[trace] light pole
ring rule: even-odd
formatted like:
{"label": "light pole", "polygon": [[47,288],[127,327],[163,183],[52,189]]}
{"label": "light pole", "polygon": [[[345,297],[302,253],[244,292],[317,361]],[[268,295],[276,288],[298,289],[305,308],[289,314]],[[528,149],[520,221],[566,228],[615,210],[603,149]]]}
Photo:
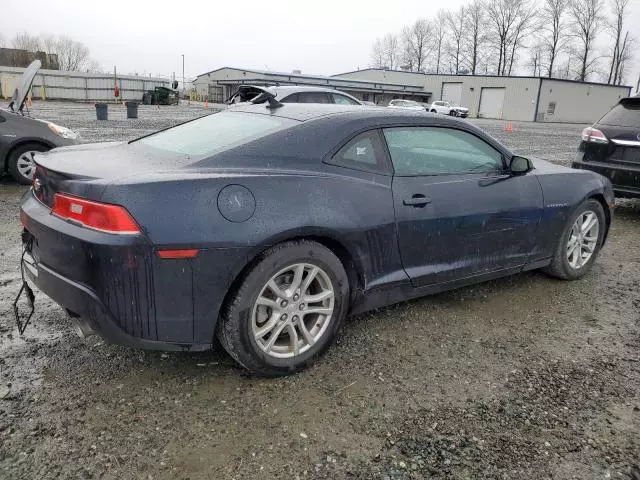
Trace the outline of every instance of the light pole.
{"label": "light pole", "polygon": [[183,53],[182,56],[182,92],[184,96],[185,90],[185,82],[184,65],[185,57]]}

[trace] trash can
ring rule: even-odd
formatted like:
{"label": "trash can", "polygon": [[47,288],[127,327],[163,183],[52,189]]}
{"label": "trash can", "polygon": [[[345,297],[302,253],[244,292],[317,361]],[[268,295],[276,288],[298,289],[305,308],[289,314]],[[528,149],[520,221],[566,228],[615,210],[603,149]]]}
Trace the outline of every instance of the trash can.
{"label": "trash can", "polygon": [[127,114],[127,118],[132,119],[137,119],[138,117],[138,102],[126,102]]}
{"label": "trash can", "polygon": [[96,103],[95,106],[96,110],[96,114],[97,120],[108,120],[108,105],[105,103]]}

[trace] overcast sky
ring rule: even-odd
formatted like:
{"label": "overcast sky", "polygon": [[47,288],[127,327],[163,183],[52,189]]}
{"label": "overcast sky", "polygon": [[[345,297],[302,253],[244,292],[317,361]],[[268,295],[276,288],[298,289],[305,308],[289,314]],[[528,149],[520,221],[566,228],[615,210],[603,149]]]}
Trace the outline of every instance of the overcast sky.
{"label": "overcast sky", "polygon": [[[376,2],[369,0],[328,0],[316,2],[286,0],[277,2],[247,0],[235,1],[198,0],[165,2],[161,1],[117,0],[98,2],[83,0],[65,0],[53,2],[49,0],[3,0],[2,15],[0,31],[8,42],[17,32],[65,34],[83,42],[90,48],[92,55],[104,69],[111,70],[115,64],[120,72],[170,76],[174,71],[179,78],[183,74],[181,53],[185,55],[185,73],[187,78],[224,66],[232,66],[288,72],[299,68],[303,73],[328,75],[366,67],[369,63],[371,46],[375,38],[391,31],[395,32],[420,17],[433,17],[439,8],[454,9],[467,0],[395,0],[391,2]],[[631,0],[631,13],[629,21],[630,30],[640,37],[640,0]],[[635,85],[640,69],[635,65],[626,83]],[[635,62],[640,66],[640,52]]]}

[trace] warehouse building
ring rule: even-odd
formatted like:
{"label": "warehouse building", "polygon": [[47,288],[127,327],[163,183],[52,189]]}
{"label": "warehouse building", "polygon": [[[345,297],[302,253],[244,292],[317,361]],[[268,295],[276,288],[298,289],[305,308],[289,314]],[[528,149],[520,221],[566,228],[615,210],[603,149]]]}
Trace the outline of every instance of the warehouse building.
{"label": "warehouse building", "polygon": [[481,75],[439,75],[390,70],[367,69],[336,75],[331,78],[356,79],[377,82],[392,82],[421,87],[426,91],[434,92],[433,100],[444,100],[459,104],[469,108],[472,117],[527,121],[591,123],[597,120],[622,98],[630,95],[631,87],[539,77],[512,77]]}
{"label": "warehouse building", "polygon": [[262,86],[285,85],[297,85],[318,86],[339,89],[360,99],[386,105],[393,98],[407,98],[419,101],[426,102],[432,96],[431,92],[425,90],[421,85],[399,84],[384,81],[380,82],[347,78],[303,75],[295,72],[290,74],[274,72],[224,67],[198,76],[194,82],[198,96],[206,96],[211,103],[223,103],[237,91],[239,85],[245,84]]}
{"label": "warehouse building", "polygon": [[597,120],[622,98],[630,95],[632,87],[538,77],[511,77],[484,75],[451,75],[429,74],[371,68],[329,76],[310,76],[295,72],[291,74],[225,67],[197,76],[195,84],[198,93],[213,102],[222,102],[231,96],[240,84],[269,85],[313,85],[340,89],[360,99],[384,105],[394,98],[410,99],[425,102],[445,100],[470,108],[470,117],[489,118],[521,121],[590,123]]}

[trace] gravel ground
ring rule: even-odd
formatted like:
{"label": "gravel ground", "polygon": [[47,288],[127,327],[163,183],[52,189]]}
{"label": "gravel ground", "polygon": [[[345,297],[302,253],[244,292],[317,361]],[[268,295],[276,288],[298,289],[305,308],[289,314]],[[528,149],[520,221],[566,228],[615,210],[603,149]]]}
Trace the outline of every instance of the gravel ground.
{"label": "gravel ground", "polygon": [[[0,278],[0,479],[98,478],[177,479],[347,478],[400,479],[453,478],[584,479],[631,478],[631,467],[640,463],[640,202],[619,201],[611,237],[590,274],[578,282],[560,282],[532,272],[410,302],[352,318],[326,356],[307,371],[285,379],[269,380],[248,377],[221,350],[203,354],[165,354],[141,351],[105,344],[97,337],[81,340],[71,332],[71,323],[60,308],[40,294],[33,324],[21,338],[13,326],[11,303],[19,287],[19,198],[25,190],[6,179],[0,181]],[[139,121],[126,121],[123,107],[112,108],[108,124],[94,122],[90,105],[36,103],[33,114],[79,130],[87,141],[127,139],[203,114],[202,106],[141,107]],[[516,123],[513,133],[504,133],[504,122],[474,121],[523,155],[534,155],[565,164],[571,160],[582,126]]]}

